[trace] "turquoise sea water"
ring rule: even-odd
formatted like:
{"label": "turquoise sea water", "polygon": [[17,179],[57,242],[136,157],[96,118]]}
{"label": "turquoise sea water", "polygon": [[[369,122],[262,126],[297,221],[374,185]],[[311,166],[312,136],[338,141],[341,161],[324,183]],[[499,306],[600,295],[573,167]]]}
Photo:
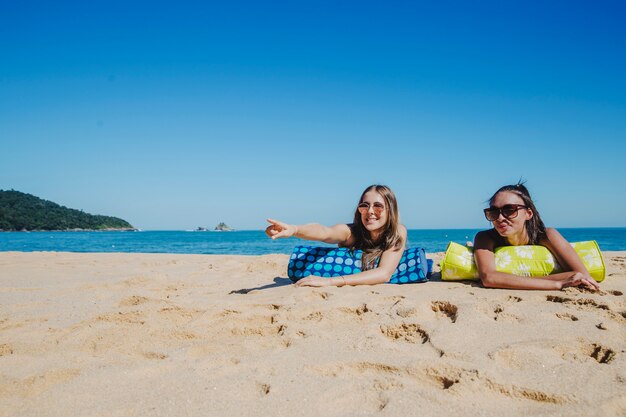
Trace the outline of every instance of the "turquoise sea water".
{"label": "turquoise sea water", "polygon": [[[0,251],[27,251],[111,252],[149,253],[260,255],[274,253],[290,254],[294,247],[301,244],[322,246],[326,245],[295,239],[281,239],[273,241],[265,236],[264,231],[207,232],[166,231],[143,231],[139,232],[0,232]],[[433,229],[431,230],[409,230],[409,245],[423,247],[429,252],[443,252],[450,240],[463,244],[467,241],[472,241],[479,229]],[[570,229],[564,228],[558,230],[570,241],[596,240],[603,251],[626,250],[626,228],[586,228]]]}

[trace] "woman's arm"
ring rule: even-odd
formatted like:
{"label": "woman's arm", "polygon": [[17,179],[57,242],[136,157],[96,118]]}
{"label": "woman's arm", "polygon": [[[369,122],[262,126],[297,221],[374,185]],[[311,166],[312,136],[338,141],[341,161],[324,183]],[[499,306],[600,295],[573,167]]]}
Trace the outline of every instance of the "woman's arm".
{"label": "woman's arm", "polygon": [[399,231],[402,237],[402,246],[397,248],[390,248],[382,253],[378,266],[374,269],[355,274],[331,278],[324,278],[315,276],[311,276],[298,280],[295,286],[312,286],[316,287],[329,286],[360,285],[373,285],[388,282],[395,271],[403,255],[407,238],[407,232],[405,227],[401,225]]}
{"label": "woman's arm", "polygon": [[307,240],[319,241],[331,244],[345,245],[351,237],[351,231],[349,226],[345,224],[339,224],[329,227],[318,224],[293,225],[271,219],[266,219],[270,224],[265,231],[268,236],[273,239],[291,237],[296,237]]}
{"label": "woman's arm", "polygon": [[[494,252],[495,248],[495,243],[489,231],[484,231],[477,234],[474,243],[474,258],[478,271],[480,280],[485,287],[494,288],[535,290],[559,290],[566,287],[582,285],[590,289],[596,289],[597,285],[594,280],[591,284],[583,274],[577,271],[566,272],[540,277],[524,277],[497,271],[496,269]],[[578,256],[572,249],[574,256]],[[570,245],[565,241],[568,246]]]}
{"label": "woman's arm", "polygon": [[[590,275],[584,264],[569,242],[554,228],[546,228],[546,239],[542,242],[556,258],[561,267],[570,271],[563,273],[572,276],[571,272],[577,273],[582,285],[589,289],[598,290],[599,286],[596,282]],[[560,275],[559,273],[548,277],[550,279],[556,275]]]}

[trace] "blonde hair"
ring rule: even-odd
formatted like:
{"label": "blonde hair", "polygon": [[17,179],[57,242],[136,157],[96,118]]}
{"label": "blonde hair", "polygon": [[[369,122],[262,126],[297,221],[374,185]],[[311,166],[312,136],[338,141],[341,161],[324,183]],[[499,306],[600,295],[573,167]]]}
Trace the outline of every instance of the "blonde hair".
{"label": "blonde hair", "polygon": [[375,268],[379,259],[383,252],[391,248],[398,250],[402,249],[404,245],[403,237],[399,234],[400,217],[396,197],[389,187],[382,185],[371,185],[364,190],[359,200],[359,204],[363,202],[364,195],[371,190],[376,191],[384,199],[387,212],[387,219],[382,233],[376,241],[373,240],[370,233],[363,224],[358,207],[355,211],[352,229],[353,242],[349,249],[363,251],[362,264],[362,270],[367,270]]}

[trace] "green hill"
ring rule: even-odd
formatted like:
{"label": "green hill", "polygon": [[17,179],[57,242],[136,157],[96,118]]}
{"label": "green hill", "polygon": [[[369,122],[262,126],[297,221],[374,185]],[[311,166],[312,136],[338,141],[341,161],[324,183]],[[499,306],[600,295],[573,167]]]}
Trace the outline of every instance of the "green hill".
{"label": "green hill", "polygon": [[68,208],[32,195],[13,190],[7,191],[0,190],[0,231],[65,230],[81,229],[86,230],[134,230],[133,226],[124,220],[114,217],[88,214],[80,210]]}

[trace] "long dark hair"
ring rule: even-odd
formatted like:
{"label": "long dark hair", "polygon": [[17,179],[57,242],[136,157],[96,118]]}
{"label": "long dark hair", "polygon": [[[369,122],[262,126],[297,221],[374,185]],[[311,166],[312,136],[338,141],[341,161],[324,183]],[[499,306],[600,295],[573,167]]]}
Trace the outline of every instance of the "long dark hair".
{"label": "long dark hair", "polygon": [[525,226],[526,231],[529,240],[528,245],[534,245],[539,244],[542,239],[546,237],[546,228],[538,212],[527,188],[525,187],[523,182],[518,182],[517,184],[504,186],[497,190],[489,200],[489,204],[492,205],[497,195],[502,192],[509,192],[518,195],[523,201],[525,206],[532,211],[533,215],[530,219],[526,221]]}
{"label": "long dark hair", "polygon": [[387,219],[382,234],[376,241],[372,240],[370,233],[363,224],[358,207],[355,211],[352,226],[353,242],[349,250],[354,250],[359,249],[363,251],[362,264],[362,270],[367,270],[375,268],[378,260],[384,251],[393,248],[400,250],[404,245],[403,239],[399,233],[399,223],[400,225],[399,212],[396,197],[389,187],[382,185],[371,185],[365,189],[361,195],[358,204],[362,203],[366,193],[373,190],[380,194],[384,199],[387,212]]}

